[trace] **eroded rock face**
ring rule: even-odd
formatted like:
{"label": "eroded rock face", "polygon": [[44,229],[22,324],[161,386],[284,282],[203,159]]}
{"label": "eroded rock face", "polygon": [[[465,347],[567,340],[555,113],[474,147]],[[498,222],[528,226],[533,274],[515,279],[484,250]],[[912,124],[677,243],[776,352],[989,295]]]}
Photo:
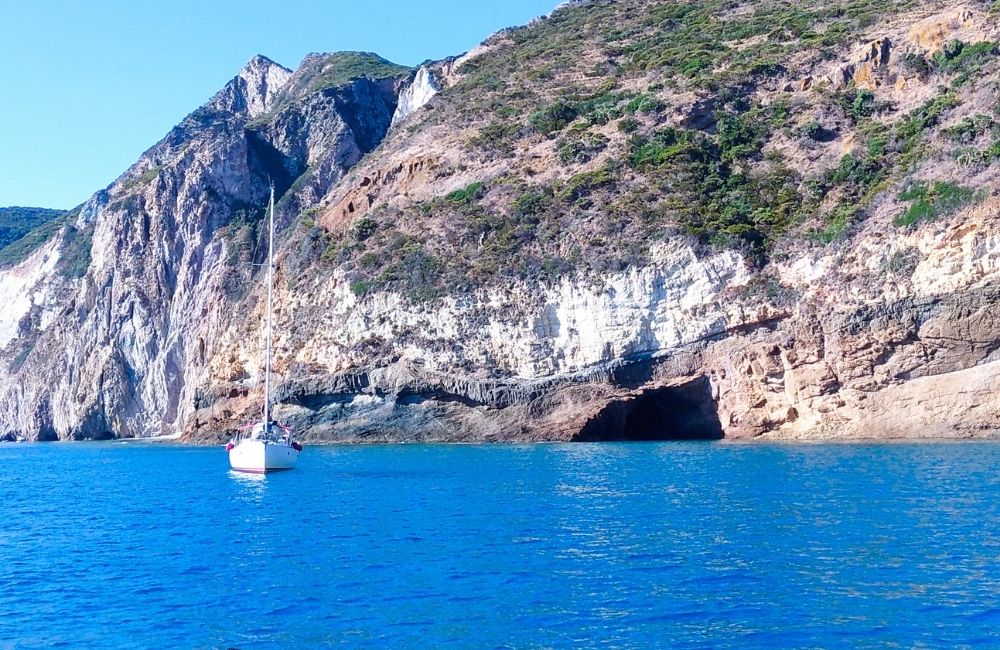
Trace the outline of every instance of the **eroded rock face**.
{"label": "eroded rock face", "polygon": [[0,364],[0,436],[21,434],[31,438],[93,438],[178,434],[190,409],[206,362],[215,354],[219,334],[240,314],[235,302],[253,284],[252,269],[263,251],[255,224],[261,219],[270,181],[284,197],[277,222],[285,226],[383,138],[396,105],[391,80],[356,79],[347,84],[274,101],[293,73],[263,57],[255,57],[222,91],[188,117],[114,183],[83,205],[75,222],[23,264],[0,271],[0,284],[15,303],[0,320],[4,363]]}
{"label": "eroded rock face", "polygon": [[990,40],[995,34],[995,25],[992,30],[987,28],[993,21],[986,20],[968,5],[959,5],[942,12],[931,15],[918,22],[908,30],[907,37],[916,46],[931,53],[939,51],[949,40],[956,39],[968,42],[976,42]]}
{"label": "eroded rock face", "polygon": [[[405,307],[400,297],[382,295],[358,301],[340,279],[310,288],[305,295],[282,294],[278,327],[280,416],[313,440],[365,441],[434,440],[572,440],[701,437],[755,438],[959,437],[991,435],[1000,416],[1000,308],[996,307],[1000,243],[996,205],[989,204],[954,220],[944,231],[917,231],[900,243],[879,237],[861,238],[864,265],[815,254],[787,261],[785,296],[767,296],[738,255],[700,258],[678,241],[661,249],[654,265],[601,279],[567,279],[554,287],[506,286],[422,308]],[[189,421],[189,439],[203,441],[223,439],[234,421],[251,417],[256,407],[256,329],[236,327],[225,334],[226,361],[214,367],[207,392]],[[877,266],[901,247],[927,251],[919,265],[903,277],[866,271],[864,264]],[[851,280],[829,281],[830,268],[836,264]],[[817,283],[807,267],[827,277]],[[924,280],[934,276],[941,293]],[[670,426],[651,426],[657,416]],[[234,374],[251,380],[228,381]]]}
{"label": "eroded rock face", "polygon": [[427,66],[421,66],[415,74],[413,79],[400,93],[396,110],[392,120],[393,125],[400,123],[415,111],[426,105],[440,90],[438,83]]}
{"label": "eroded rock face", "polygon": [[826,78],[835,88],[844,88],[851,84],[871,90],[887,86],[895,86],[898,90],[907,91],[922,85],[922,79],[904,64],[907,57],[929,61],[951,41],[970,43],[996,41],[1000,32],[996,23],[982,9],[964,3],[943,10],[933,11],[903,27],[880,27],[876,37],[854,49],[847,58],[829,68]]}
{"label": "eroded rock face", "polygon": [[892,48],[892,43],[888,37],[882,37],[871,41],[858,48],[847,63],[836,67],[829,77],[835,87],[845,87],[852,82],[860,87],[873,89],[881,85],[887,74]]}

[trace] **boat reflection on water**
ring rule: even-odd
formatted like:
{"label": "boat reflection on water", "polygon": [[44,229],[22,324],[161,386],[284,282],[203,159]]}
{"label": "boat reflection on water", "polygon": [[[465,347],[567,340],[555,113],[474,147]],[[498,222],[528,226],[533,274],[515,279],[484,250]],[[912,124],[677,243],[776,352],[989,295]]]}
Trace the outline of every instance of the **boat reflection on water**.
{"label": "boat reflection on water", "polygon": [[245,502],[258,504],[262,502],[267,492],[267,474],[256,474],[230,470],[227,475],[231,478],[238,489],[236,494],[236,498]]}

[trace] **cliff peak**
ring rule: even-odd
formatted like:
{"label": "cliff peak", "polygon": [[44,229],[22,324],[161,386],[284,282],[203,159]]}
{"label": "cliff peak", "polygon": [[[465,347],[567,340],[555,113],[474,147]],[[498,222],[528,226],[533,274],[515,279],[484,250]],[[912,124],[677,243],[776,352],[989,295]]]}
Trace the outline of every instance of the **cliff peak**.
{"label": "cliff peak", "polygon": [[294,75],[303,87],[311,91],[342,85],[353,79],[364,77],[375,79],[382,79],[404,75],[411,72],[411,68],[391,62],[375,53],[369,52],[344,51],[329,53],[310,53],[305,57]]}
{"label": "cliff peak", "polygon": [[275,111],[295,100],[311,93],[349,84],[353,80],[363,77],[378,80],[400,77],[411,72],[411,68],[393,63],[376,54],[368,52],[349,52],[317,53],[313,52],[305,56],[293,73],[281,68],[288,76],[283,76],[281,92],[268,101],[268,110],[251,114],[253,118],[267,111]]}
{"label": "cliff peak", "polygon": [[258,53],[249,59],[243,68],[243,70],[252,69],[261,66],[267,67],[275,65],[282,66],[265,55]]}
{"label": "cliff peak", "polygon": [[265,56],[257,54],[242,68],[238,76],[245,84],[245,90],[247,109],[251,118],[264,114],[271,108],[273,101],[280,90],[292,75],[292,71],[284,67]]}

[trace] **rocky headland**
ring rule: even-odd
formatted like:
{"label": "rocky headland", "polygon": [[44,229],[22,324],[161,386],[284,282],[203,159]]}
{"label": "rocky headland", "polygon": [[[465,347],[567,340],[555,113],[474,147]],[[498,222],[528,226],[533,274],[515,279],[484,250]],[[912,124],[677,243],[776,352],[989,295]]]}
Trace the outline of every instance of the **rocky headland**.
{"label": "rocky headland", "polygon": [[310,54],[295,71],[258,56],[115,181],[73,211],[54,217],[0,251],[0,437],[49,440],[178,435],[190,442],[218,442],[258,411],[261,373],[263,210],[271,181],[277,190],[280,239],[276,293],[277,414],[310,441],[505,441],[724,438],[834,439],[996,436],[1000,430],[1000,104],[1000,28],[990,2],[857,2],[852,4],[700,1],[685,5],[649,0],[571,2],[527,26],[499,32],[466,55],[409,69],[367,53]]}

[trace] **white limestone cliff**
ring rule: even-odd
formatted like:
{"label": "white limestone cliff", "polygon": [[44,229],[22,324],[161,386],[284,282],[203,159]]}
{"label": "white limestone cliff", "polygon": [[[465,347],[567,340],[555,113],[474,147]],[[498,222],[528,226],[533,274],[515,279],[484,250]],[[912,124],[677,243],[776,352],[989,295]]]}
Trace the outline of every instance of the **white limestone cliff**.
{"label": "white limestone cliff", "polygon": [[396,110],[393,116],[392,125],[397,125],[414,112],[426,105],[440,90],[439,86],[432,73],[427,66],[421,66],[416,72],[412,81],[400,93]]}

